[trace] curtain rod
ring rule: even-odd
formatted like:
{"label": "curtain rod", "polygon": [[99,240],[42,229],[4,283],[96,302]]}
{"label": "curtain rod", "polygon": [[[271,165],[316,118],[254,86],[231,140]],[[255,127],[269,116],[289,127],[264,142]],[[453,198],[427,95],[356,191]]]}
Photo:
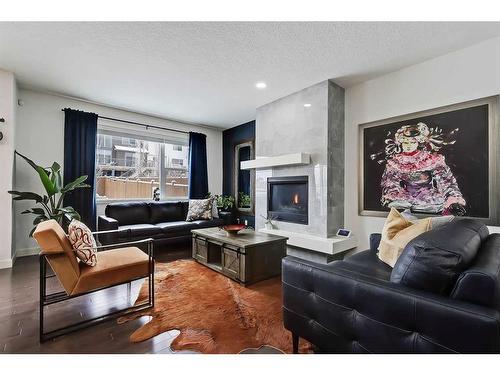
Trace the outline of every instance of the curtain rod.
{"label": "curtain rod", "polygon": [[[125,120],[109,117],[98,115],[98,118],[125,123],[146,127],[146,129],[151,128],[159,129],[164,130],[176,132],[180,133],[189,134],[189,132],[175,129],[168,128],[152,125],[136,122]],[[64,108],[60,110],[64,112]]]}

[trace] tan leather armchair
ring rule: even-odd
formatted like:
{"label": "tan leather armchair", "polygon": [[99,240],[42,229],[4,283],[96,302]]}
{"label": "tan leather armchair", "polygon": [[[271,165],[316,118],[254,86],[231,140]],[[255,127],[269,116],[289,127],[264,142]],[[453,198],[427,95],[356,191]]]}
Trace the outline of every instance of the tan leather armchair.
{"label": "tan leather armchair", "polygon": [[[153,239],[97,247],[97,265],[93,267],[84,264],[78,260],[68,239],[65,232],[55,220],[49,220],[38,224],[33,236],[41,248],[40,257],[40,341],[46,340],[126,313],[134,312],[154,306],[154,266]],[[44,332],[44,310],[46,306],[100,290],[128,283],[143,278],[149,278],[149,296],[148,301],[139,305],[67,326],[48,332]],[[46,268],[47,262],[65,291],[47,295],[46,286],[47,275]],[[136,246],[147,246],[147,254]]]}

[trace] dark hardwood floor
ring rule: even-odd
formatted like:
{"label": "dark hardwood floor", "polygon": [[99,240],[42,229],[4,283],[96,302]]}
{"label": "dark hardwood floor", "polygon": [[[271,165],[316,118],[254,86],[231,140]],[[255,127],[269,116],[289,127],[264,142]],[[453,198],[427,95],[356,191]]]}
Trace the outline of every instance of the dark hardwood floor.
{"label": "dark hardwood floor", "polygon": [[[171,353],[170,344],[179,332],[174,330],[159,335],[142,343],[129,343],[129,336],[139,327],[149,320],[148,316],[143,318],[118,325],[115,319],[40,344],[38,338],[39,265],[37,256],[18,258],[13,268],[0,270],[0,353],[51,353],[55,354],[78,353],[166,353]],[[84,296],[46,308],[46,329],[57,328],[59,323],[66,324],[105,313],[117,308],[121,308],[131,305],[137,296],[142,280],[132,284],[132,292],[129,299],[126,285]],[[186,246],[177,246],[166,251],[159,249],[155,250],[156,262],[167,262],[177,259],[190,257],[192,251]],[[54,277],[53,284],[47,288],[58,288]]]}

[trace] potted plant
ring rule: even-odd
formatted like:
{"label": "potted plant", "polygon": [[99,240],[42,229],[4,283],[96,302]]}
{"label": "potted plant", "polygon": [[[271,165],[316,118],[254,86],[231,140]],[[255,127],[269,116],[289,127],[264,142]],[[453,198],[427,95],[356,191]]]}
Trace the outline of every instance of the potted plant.
{"label": "potted plant", "polygon": [[264,220],[265,228],[268,229],[273,229],[275,228],[275,224],[273,222],[276,218],[276,217],[272,215],[268,216],[261,215],[262,219],[263,217],[265,221]]}
{"label": "potted plant", "polygon": [[250,208],[251,204],[251,197],[250,195],[243,192],[239,192],[238,195],[238,204],[239,208]]}
{"label": "potted plant", "polygon": [[17,152],[14,153],[21,157],[36,171],[45,190],[46,195],[42,195],[32,192],[8,191],[8,193],[14,196],[13,200],[19,201],[24,200],[34,201],[37,206],[20,213],[36,215],[33,224],[34,226],[28,235],[31,237],[38,224],[46,220],[55,219],[60,225],[64,227],[65,221],[69,222],[73,219],[80,220],[80,215],[70,206],[63,207],[64,196],[76,189],[90,187],[90,185],[84,183],[87,179],[86,174],[65,185],[62,184],[61,167],[57,162],[54,162],[51,167],[41,167],[25,156]]}
{"label": "potted plant", "polygon": [[234,206],[235,200],[233,196],[229,195],[215,195],[218,209],[223,212],[231,212]]}

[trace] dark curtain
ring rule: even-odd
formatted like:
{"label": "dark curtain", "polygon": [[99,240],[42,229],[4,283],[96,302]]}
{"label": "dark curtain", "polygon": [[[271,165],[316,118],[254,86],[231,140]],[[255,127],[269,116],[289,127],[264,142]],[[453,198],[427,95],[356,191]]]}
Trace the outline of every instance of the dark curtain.
{"label": "dark curtain", "polygon": [[189,134],[189,199],[202,199],[206,197],[208,193],[208,181],[207,162],[206,139],[206,134],[191,132]]}
{"label": "dark curtain", "polygon": [[92,187],[78,189],[65,195],[64,205],[73,207],[81,216],[81,219],[93,232],[96,228],[96,211],[95,188],[95,164],[96,144],[97,124],[98,114],[91,113],[64,108],[65,115],[64,134],[64,183],[66,184],[83,175],[88,175],[86,182]]}

